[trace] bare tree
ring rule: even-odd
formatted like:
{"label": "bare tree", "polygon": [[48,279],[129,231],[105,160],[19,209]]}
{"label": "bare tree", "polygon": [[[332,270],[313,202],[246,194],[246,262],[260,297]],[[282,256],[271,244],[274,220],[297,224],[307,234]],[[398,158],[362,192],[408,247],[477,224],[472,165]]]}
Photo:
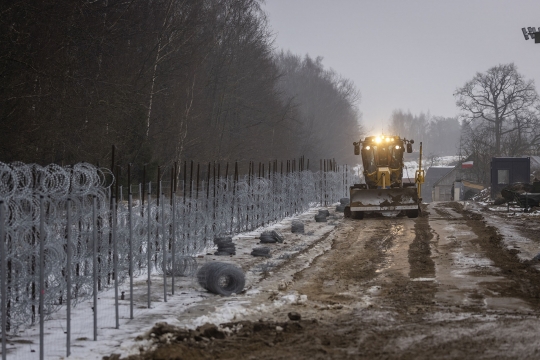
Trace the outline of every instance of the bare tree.
{"label": "bare tree", "polygon": [[[462,110],[461,119],[471,125],[472,130],[478,127],[471,123],[486,123],[491,126],[485,128],[493,131],[494,144],[492,156],[502,155],[502,146],[505,135],[524,131],[523,127],[526,123],[530,124],[532,119],[530,116],[538,102],[538,95],[532,80],[526,80],[522,75],[518,73],[515,65],[512,63],[499,65],[491,68],[486,73],[477,73],[475,77],[455,92],[457,106]],[[525,138],[516,137],[521,141]],[[528,116],[530,120],[525,120]]]}

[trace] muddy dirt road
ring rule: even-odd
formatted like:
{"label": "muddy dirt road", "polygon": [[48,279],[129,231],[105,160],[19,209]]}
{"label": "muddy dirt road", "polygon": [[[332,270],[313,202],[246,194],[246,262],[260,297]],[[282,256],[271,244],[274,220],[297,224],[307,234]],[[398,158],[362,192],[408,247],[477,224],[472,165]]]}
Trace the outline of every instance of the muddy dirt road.
{"label": "muddy dirt road", "polygon": [[[195,332],[157,324],[150,336],[155,343],[155,349],[130,358],[138,359],[429,359],[540,358],[540,274],[537,263],[519,257],[519,249],[505,246],[502,237],[479,212],[471,211],[456,203],[430,204],[418,219],[380,217],[366,218],[362,220],[343,219],[333,232],[302,254],[292,259],[259,283],[265,290],[248,300],[244,306],[257,306],[260,311],[240,321],[223,324],[219,327],[204,326]],[[298,294],[297,300],[279,307],[263,306],[288,293]],[[318,251],[319,255],[308,267],[302,266],[302,258],[311,251]],[[523,231],[522,235],[537,243],[535,231]],[[289,313],[293,319],[299,314],[302,320],[290,320]]]}

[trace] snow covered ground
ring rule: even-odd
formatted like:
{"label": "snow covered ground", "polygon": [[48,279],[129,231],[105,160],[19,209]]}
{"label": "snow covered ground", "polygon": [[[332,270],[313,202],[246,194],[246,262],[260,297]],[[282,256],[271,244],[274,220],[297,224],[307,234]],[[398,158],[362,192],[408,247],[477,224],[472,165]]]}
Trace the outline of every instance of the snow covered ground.
{"label": "snow covered ground", "polygon": [[[432,166],[448,166],[458,161],[459,161],[459,156],[440,156],[442,157],[437,157],[432,160],[424,158],[422,161],[422,169],[426,172]],[[419,167],[418,160],[412,160],[410,161],[405,161],[404,163],[403,178],[414,178],[416,171]]]}
{"label": "snow covered ground", "polygon": [[[302,257],[302,263],[307,267],[312,259],[307,259],[303,250],[311,247],[320,248],[315,254],[325,251],[318,242],[322,239],[326,239],[342,216],[330,217],[326,223],[316,223],[313,218],[319,208],[313,208],[298,216],[284,219],[278,223],[233,237],[237,251],[237,256],[213,256],[214,249],[208,249],[208,253],[200,255],[196,260],[201,264],[210,261],[221,261],[233,263],[242,268],[246,275],[246,291],[242,294],[225,297],[212,294],[200,287],[194,277],[184,278],[177,278],[173,296],[168,278],[167,302],[164,302],[163,277],[157,273],[152,277],[151,288],[151,308],[147,309],[147,289],[146,274],[135,279],[134,302],[134,319],[129,319],[129,283],[121,284],[120,293],[125,292],[124,300],[120,300],[120,327],[115,329],[114,289],[100,293],[98,304],[98,340],[93,342],[93,313],[91,300],[82,302],[72,309],[71,352],[69,359],[100,359],[104,356],[116,353],[124,356],[135,353],[139,353],[140,347],[148,347],[152,344],[139,341],[134,342],[135,337],[149,331],[155,323],[164,321],[170,324],[190,328],[194,328],[207,322],[217,324],[234,320],[263,311],[267,306],[278,307],[288,303],[307,301],[300,294],[288,293],[268,303],[257,305],[251,304],[253,299],[262,291],[259,285],[265,274],[272,271],[289,258]],[[47,359],[66,359],[66,312],[63,308],[45,323],[44,349]],[[8,338],[8,359],[39,359],[39,326],[37,325]],[[284,243],[268,244],[260,245],[257,238],[262,230],[274,229],[282,233],[286,239]],[[252,257],[250,253],[253,247],[268,246],[272,248],[272,258]],[[290,233],[291,222],[295,219],[303,220],[305,227],[305,235]],[[287,275],[283,274],[284,282]]]}

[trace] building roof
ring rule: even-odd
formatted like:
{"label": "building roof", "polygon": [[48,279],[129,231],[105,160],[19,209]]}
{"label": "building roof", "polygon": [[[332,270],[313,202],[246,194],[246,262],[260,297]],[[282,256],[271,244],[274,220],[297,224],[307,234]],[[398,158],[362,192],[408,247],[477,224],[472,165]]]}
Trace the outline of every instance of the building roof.
{"label": "building roof", "polygon": [[425,182],[429,181],[433,183],[435,183],[435,182],[443,177],[455,168],[455,166],[431,166],[427,171],[425,177]]}
{"label": "building roof", "polygon": [[[440,182],[441,182],[451,176],[454,176],[454,179],[452,179],[452,184],[455,180],[455,175],[453,174],[457,171],[458,167],[456,166],[457,167],[453,167],[446,173],[440,178],[434,182],[433,186],[436,186],[440,184]],[[441,184],[444,185],[448,185],[446,184]]]}
{"label": "building roof", "polygon": [[435,183],[441,179],[455,168],[454,166],[431,166],[427,171],[424,179],[424,183],[422,187],[422,198],[424,202],[432,202],[432,190]]}

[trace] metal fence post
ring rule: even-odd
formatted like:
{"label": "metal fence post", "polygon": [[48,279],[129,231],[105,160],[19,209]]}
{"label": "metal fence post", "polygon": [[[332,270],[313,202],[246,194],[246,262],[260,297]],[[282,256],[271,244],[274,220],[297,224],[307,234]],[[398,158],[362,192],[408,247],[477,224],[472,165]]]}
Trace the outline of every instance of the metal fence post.
{"label": "metal fence post", "polygon": [[92,225],[93,229],[93,235],[92,233],[93,241],[93,253],[92,257],[93,265],[93,318],[93,333],[94,341],[97,341],[97,313],[98,309],[97,305],[98,293],[98,274],[97,251],[98,247],[97,246],[97,203],[96,194],[93,197],[92,211],[93,223]]}
{"label": "metal fence post", "polygon": [[66,249],[66,281],[67,285],[66,296],[67,301],[66,306],[67,315],[66,348],[66,356],[69,357],[70,355],[71,329],[71,260],[72,256],[71,241],[71,198],[67,198],[67,226]]}
{"label": "metal fence post", "polygon": [[150,299],[151,293],[151,213],[150,209],[151,199],[151,183],[149,183],[148,193],[147,214],[148,224],[147,239],[147,307],[150,308],[151,304],[151,297]]}
{"label": "metal fence post", "polygon": [[171,236],[172,240],[171,253],[172,251],[172,285],[171,283],[172,291],[172,295],[174,295],[175,280],[176,262],[176,198],[175,191],[172,196],[172,229],[171,227],[172,232]]}
{"label": "metal fence post", "polygon": [[164,205],[165,203],[163,194],[161,194],[161,209],[162,217],[161,215],[162,221],[162,233],[163,261],[162,265],[163,269],[163,282],[164,298],[164,302],[167,302],[167,284],[166,280],[167,272],[167,249],[166,238],[165,215],[165,209]]}
{"label": "metal fence post", "polygon": [[40,324],[40,335],[39,333],[40,341],[40,360],[43,360],[45,355],[44,352],[44,294],[45,290],[44,281],[44,254],[45,232],[45,212],[44,197],[42,194],[40,197],[40,244],[39,249],[40,253],[39,260],[39,302]]}
{"label": "metal fence post", "polygon": [[130,287],[130,319],[134,319],[133,310],[134,303],[133,288],[133,230],[132,197],[131,186],[129,186],[128,202],[129,216],[129,265]]}
{"label": "metal fence post", "polygon": [[115,299],[115,328],[118,329],[119,327],[119,313],[118,290],[118,260],[116,228],[117,220],[116,202],[116,198],[114,195],[112,198],[112,229],[113,251],[113,273],[114,277]]}
{"label": "metal fence post", "polygon": [[4,201],[0,200],[0,266],[1,264],[0,273],[1,303],[1,316],[2,346],[2,360],[7,360],[7,305],[7,286],[6,282],[7,276],[6,256],[5,237],[5,216]]}

